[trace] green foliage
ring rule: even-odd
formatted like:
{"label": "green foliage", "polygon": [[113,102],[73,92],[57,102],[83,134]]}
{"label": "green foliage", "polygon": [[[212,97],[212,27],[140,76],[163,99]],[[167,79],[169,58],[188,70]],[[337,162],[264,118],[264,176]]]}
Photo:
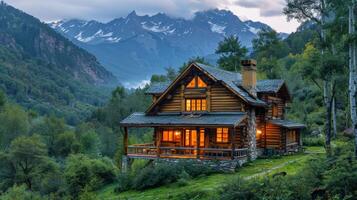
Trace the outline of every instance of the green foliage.
{"label": "green foliage", "polygon": [[318,137],[303,137],[303,145],[306,146],[324,146],[325,140],[325,138],[324,137],[320,137],[316,136]]}
{"label": "green foliage", "polygon": [[105,158],[92,159],[85,155],[81,154],[77,154],[75,155],[71,155],[67,158],[64,173],[68,188],[67,189],[73,197],[77,197],[86,187],[88,191],[92,191],[98,189],[102,186],[106,184],[112,183],[115,179],[117,171],[116,167],[113,164],[109,159]]}
{"label": "green foliage", "polygon": [[243,48],[240,42],[239,43],[239,38],[235,36],[232,36],[224,38],[224,40],[219,43],[217,48],[216,53],[220,55],[220,57],[218,61],[219,67],[225,70],[232,71],[240,71],[240,61],[245,57],[247,53],[247,50],[244,46]]}
{"label": "green foliage", "polygon": [[54,142],[54,155],[57,157],[65,158],[66,157],[70,154],[77,153],[79,153],[81,146],[81,145],[78,141],[74,132],[70,131],[66,131],[66,132],[59,134],[56,138]]}
{"label": "green foliage", "polygon": [[1,200],[41,200],[43,199],[38,193],[32,192],[28,190],[27,189],[25,185],[21,185],[19,186],[15,185],[15,186],[11,188],[2,195],[0,197]]}
{"label": "green foliage", "polygon": [[10,104],[7,104],[4,109],[0,114],[0,122],[1,120],[0,127],[0,149],[7,149],[10,143],[17,137],[28,134],[30,126],[28,117],[27,113],[18,106]]}

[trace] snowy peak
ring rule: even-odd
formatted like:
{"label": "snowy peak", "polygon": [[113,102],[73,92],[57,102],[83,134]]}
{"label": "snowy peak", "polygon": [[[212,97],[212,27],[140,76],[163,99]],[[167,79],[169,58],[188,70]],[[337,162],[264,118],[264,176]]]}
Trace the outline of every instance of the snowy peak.
{"label": "snowy peak", "polygon": [[88,21],[73,19],[75,20],[65,20],[50,23],[50,26],[71,39],[84,43],[92,44],[105,43],[118,43],[136,35],[145,34],[155,34],[163,39],[166,37],[177,37],[179,38],[191,35],[200,35],[204,34],[211,37],[221,38],[231,35],[238,35],[243,45],[250,47],[251,45],[251,40],[257,36],[258,31],[265,27],[271,28],[268,25],[258,22],[249,21],[243,22],[235,15],[231,11],[215,9],[211,10],[196,12],[193,19],[183,19],[170,17],[163,13],[158,13],[151,16],[145,15],[140,17],[134,10],[124,18],[118,18],[106,23],[102,23],[94,20]]}

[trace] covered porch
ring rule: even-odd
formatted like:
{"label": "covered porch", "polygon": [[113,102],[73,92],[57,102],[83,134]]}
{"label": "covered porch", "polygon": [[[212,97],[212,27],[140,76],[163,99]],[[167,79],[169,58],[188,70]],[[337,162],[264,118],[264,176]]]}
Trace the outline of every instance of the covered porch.
{"label": "covered porch", "polygon": [[[158,158],[171,159],[199,159],[224,160],[245,159],[248,155],[248,151],[246,139],[245,113],[223,113],[192,115],[176,115],[178,114],[149,116],[142,113],[135,113],[130,116],[121,122],[122,127],[124,127],[124,153],[129,158],[158,159]],[[154,129],[153,134],[153,139],[151,143],[143,144],[128,144],[128,136],[130,128],[139,128],[142,127],[151,127]]]}

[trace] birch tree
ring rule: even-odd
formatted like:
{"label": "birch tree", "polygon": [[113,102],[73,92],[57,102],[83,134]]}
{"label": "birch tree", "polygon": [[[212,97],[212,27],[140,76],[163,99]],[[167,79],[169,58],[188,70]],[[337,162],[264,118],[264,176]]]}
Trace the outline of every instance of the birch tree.
{"label": "birch tree", "polygon": [[[349,91],[350,111],[352,124],[352,128],[355,138],[355,155],[357,158],[357,122],[356,103],[356,87],[357,83],[356,76],[357,76],[356,71],[356,43],[354,39],[353,39],[352,40],[349,44]],[[356,37],[355,36],[355,16],[354,12],[355,6],[355,0],[352,0],[351,4],[349,6],[349,34],[352,38]]]}
{"label": "birch tree", "polygon": [[[307,20],[316,23],[319,27],[320,42],[321,58],[321,69],[324,69],[327,62],[325,60],[325,56],[327,48],[326,37],[326,32],[325,28],[328,11],[326,0],[318,0],[314,1],[310,0],[287,0],[287,5],[284,9],[284,14],[287,15],[288,19],[296,19],[302,22]],[[332,104],[335,91],[335,82],[330,81],[330,77],[325,74],[321,78],[323,82],[323,97],[326,110],[326,122],[325,133],[326,137],[325,144],[325,148],[329,156],[331,150],[330,146],[331,140],[331,126]]]}

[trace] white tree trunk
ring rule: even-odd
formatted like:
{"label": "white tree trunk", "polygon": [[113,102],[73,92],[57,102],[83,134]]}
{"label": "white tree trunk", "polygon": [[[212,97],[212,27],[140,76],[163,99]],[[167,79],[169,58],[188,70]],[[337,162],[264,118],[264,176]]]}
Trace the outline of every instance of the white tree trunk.
{"label": "white tree trunk", "polygon": [[337,121],[336,116],[336,105],[335,98],[333,98],[332,107],[332,116],[333,120],[332,118],[333,122],[333,135],[335,139],[337,135],[337,123],[336,119]]}
{"label": "white tree trunk", "polygon": [[[355,136],[355,154],[357,157],[357,123],[356,102],[356,89],[357,85],[356,74],[356,42],[354,41],[349,44],[349,92],[350,110],[352,125],[353,132]],[[355,0],[352,0],[352,4],[349,8],[349,34],[354,37],[355,31],[355,13],[354,15]]]}

